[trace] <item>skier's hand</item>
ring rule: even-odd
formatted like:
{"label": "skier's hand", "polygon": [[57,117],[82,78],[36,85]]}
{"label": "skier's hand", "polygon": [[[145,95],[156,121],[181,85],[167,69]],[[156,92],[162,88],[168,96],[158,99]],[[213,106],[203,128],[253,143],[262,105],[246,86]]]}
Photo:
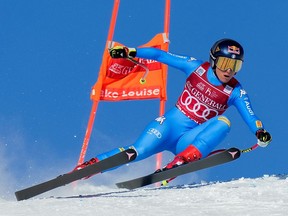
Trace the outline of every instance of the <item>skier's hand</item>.
{"label": "skier's hand", "polygon": [[109,49],[110,56],[113,58],[134,58],[136,55],[136,49],[134,48],[130,48],[122,46],[116,46],[114,47]]}
{"label": "skier's hand", "polygon": [[258,140],[257,144],[261,147],[266,147],[272,140],[272,135],[271,137],[270,133],[263,129],[261,129],[256,132],[256,136]]}

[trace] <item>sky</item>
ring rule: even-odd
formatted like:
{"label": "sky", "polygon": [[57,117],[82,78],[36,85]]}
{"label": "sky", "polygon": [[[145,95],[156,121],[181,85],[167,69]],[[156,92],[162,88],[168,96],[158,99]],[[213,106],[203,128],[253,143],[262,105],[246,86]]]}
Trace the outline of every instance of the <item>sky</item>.
{"label": "sky", "polygon": [[[107,37],[113,5],[113,0],[46,0],[40,1],[0,0],[0,101],[0,151],[1,161],[0,170],[2,174],[0,179],[2,186],[0,193],[6,193],[41,182],[73,169],[78,160],[91,109],[90,91],[97,78]],[[266,148],[259,148],[252,152],[245,154],[238,160],[229,164],[200,172],[185,178],[180,178],[179,182],[189,183],[193,181],[221,181],[246,177],[260,177],[264,175],[287,174],[286,144],[287,122],[286,112],[287,98],[285,86],[288,76],[285,70],[287,59],[288,17],[286,10],[288,3],[284,0],[277,0],[273,2],[256,0],[231,1],[227,0],[185,0],[177,1],[171,0],[170,29],[170,52],[178,54],[189,55],[202,60],[208,60],[210,47],[220,38],[232,38],[241,43],[245,50],[245,59],[242,70],[236,76],[250,96],[253,108],[273,137],[273,142]],[[113,148],[132,144],[149,122],[159,115],[159,100],[148,101],[110,102],[100,102],[97,112],[94,127],[86,157],[88,159]],[[156,34],[163,31],[164,9],[165,0],[121,0],[114,36],[114,40],[131,47],[136,47],[146,43]],[[241,149],[248,148],[256,143],[256,139],[242,120],[234,107],[226,112],[232,123],[231,131],[219,148],[237,147]],[[169,67],[168,72],[166,111],[173,107],[184,85],[185,77],[183,73]],[[115,178],[127,179],[132,176],[138,176],[155,171],[155,157],[115,170]],[[165,152],[163,164],[174,156]],[[100,176],[91,180],[100,185]]]}
{"label": "sky", "polygon": [[215,182],[183,185],[166,187],[158,189],[152,188],[139,189],[130,191],[126,190],[117,190],[110,187],[92,185],[85,183],[77,188],[69,186],[56,191],[50,192],[44,196],[19,202],[0,199],[1,215],[6,216],[24,215],[35,216],[57,216],[84,215],[88,216],[99,215],[112,216],[116,215],[123,216],[131,216],[135,215],[144,216],[148,215],[171,216],[177,214],[181,215],[226,216],[232,215],[239,216],[259,215],[266,216],[283,216],[287,214],[288,190],[288,181],[287,176],[266,176],[259,178],[243,178],[226,182]]}

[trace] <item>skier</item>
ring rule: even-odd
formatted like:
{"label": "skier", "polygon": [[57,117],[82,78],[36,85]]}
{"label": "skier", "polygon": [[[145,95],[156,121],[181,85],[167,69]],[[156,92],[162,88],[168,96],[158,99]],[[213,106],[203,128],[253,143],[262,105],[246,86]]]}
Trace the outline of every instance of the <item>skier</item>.
{"label": "skier", "polygon": [[139,137],[134,144],[103,153],[80,165],[76,166],[74,170],[78,170],[118,153],[124,149],[131,148],[135,149],[137,153],[136,161],[141,160],[165,150],[172,152],[176,155],[172,161],[162,168],[162,170],[170,169],[180,165],[207,157],[212,151],[226,136],[230,129],[230,122],[228,118],[222,115],[231,105],[235,106],[245,122],[249,127],[252,133],[256,135],[258,145],[265,148],[272,140],[270,133],[266,131],[260,119],[255,115],[248,95],[241,85],[234,77],[240,71],[244,57],[244,51],[241,45],[236,41],[229,39],[223,39],[216,42],[211,48],[209,62],[206,62],[187,56],[176,55],[159,49],[150,47],[146,48],[130,48],[121,46],[117,46],[108,50],[112,58],[137,58],[152,59],[183,71],[187,77],[184,89],[174,107],[167,112],[162,116],[157,118],[149,124]]}

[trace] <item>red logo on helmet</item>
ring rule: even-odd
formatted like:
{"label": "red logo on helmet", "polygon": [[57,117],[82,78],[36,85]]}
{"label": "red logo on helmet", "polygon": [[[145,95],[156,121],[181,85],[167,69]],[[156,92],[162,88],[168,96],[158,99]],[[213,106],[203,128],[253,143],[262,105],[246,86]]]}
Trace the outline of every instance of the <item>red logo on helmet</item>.
{"label": "red logo on helmet", "polygon": [[235,46],[228,46],[228,51],[229,53],[238,54],[239,56],[240,52],[240,48],[239,48]]}

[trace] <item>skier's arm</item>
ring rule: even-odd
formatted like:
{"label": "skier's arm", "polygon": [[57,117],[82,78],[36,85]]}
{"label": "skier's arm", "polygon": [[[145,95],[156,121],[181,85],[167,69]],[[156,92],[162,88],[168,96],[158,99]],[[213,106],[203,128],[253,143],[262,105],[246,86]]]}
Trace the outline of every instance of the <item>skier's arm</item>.
{"label": "skier's arm", "polygon": [[183,71],[187,71],[191,72],[191,68],[193,64],[192,62],[196,60],[196,59],[186,56],[178,55],[174,54],[155,48],[137,48],[137,52],[136,56],[142,58],[148,59],[152,59]]}
{"label": "skier's arm", "polygon": [[113,58],[132,58],[137,57],[147,59],[152,59],[178,69],[185,72],[187,76],[188,75],[198,67],[202,62],[191,57],[173,54],[159,49],[150,47],[144,48],[130,48],[121,46],[117,46],[110,49],[109,48],[110,56]]}
{"label": "skier's arm", "polygon": [[262,147],[266,147],[272,140],[270,133],[265,130],[264,126],[261,121],[255,114],[251,103],[248,95],[245,90],[240,86],[242,85],[238,85],[233,91],[232,98],[230,102],[231,103],[235,106],[243,119],[250,129],[253,134],[255,134],[258,140],[258,145]]}

